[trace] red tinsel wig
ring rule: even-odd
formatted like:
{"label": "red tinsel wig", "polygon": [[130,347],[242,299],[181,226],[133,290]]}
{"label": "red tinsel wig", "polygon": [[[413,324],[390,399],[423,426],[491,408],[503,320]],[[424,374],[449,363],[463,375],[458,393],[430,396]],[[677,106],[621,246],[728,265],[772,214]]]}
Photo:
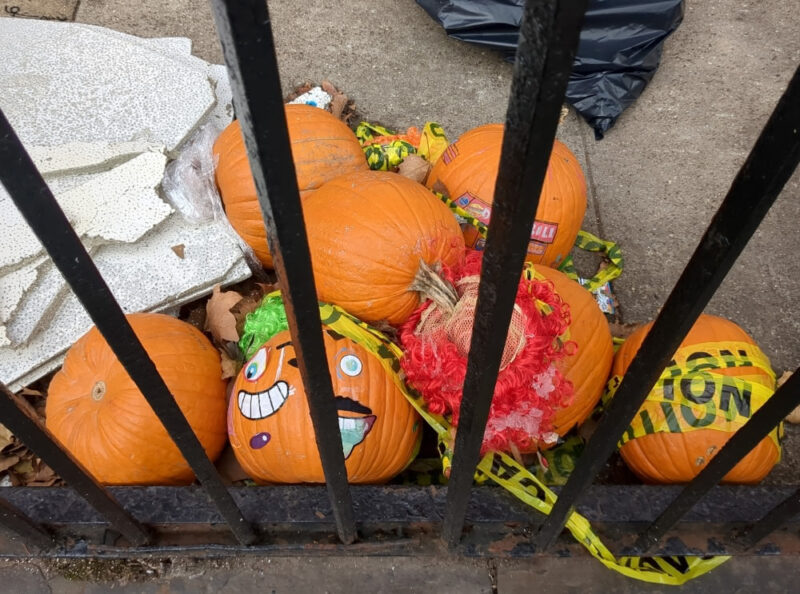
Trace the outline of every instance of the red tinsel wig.
{"label": "red tinsel wig", "polygon": [[[570,323],[569,308],[554,291],[552,282],[520,279],[514,309],[482,446],[482,453],[491,450],[526,453],[534,451],[540,442],[553,443],[557,438],[551,425],[556,410],[569,404],[573,393],[572,385],[554,366],[555,361],[573,353],[576,345],[561,340]],[[404,353],[401,363],[409,383],[422,394],[431,413],[451,416],[453,425],[457,426],[472,329],[482,253],[471,251],[460,268],[441,270],[441,276],[453,285],[459,298],[455,305],[425,301],[400,328],[399,337]]]}

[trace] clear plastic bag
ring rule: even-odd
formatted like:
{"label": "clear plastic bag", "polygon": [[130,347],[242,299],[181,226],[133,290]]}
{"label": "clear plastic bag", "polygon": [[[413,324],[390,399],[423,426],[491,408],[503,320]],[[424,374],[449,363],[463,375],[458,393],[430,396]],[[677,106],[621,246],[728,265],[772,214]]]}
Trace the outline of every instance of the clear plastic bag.
{"label": "clear plastic bag", "polygon": [[251,248],[236,232],[230,224],[225,214],[221,198],[216,186],[214,175],[218,160],[213,154],[213,145],[220,132],[213,124],[205,124],[198,129],[185,145],[179,156],[167,165],[162,183],[162,189],[168,201],[187,221],[198,224],[222,221],[230,235],[235,238],[243,253],[250,268],[257,277],[263,275],[263,268]]}
{"label": "clear plastic bag", "polygon": [[214,175],[216,164],[212,150],[214,142],[219,133],[215,126],[207,124],[198,129],[193,136],[186,144],[179,156],[167,165],[162,184],[162,188],[170,204],[188,221],[199,224],[219,220],[225,217],[220,197],[215,184]]}

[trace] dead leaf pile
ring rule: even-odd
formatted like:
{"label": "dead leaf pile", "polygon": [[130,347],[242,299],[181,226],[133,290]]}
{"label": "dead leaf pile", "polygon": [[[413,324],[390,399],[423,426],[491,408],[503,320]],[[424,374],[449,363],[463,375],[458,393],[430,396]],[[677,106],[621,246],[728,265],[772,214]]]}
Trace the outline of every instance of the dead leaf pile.
{"label": "dead leaf pile", "polygon": [[237,344],[242,334],[246,316],[257,308],[265,295],[275,290],[276,285],[254,282],[239,284],[239,291],[235,290],[222,291],[219,285],[215,286],[211,296],[206,303],[203,329],[211,334],[213,340],[220,352],[222,367],[222,379],[227,379],[236,376],[242,364],[241,357]]}
{"label": "dead leaf pile", "polygon": [[[62,485],[63,483],[53,470],[48,466],[11,433],[9,429],[0,424],[0,484],[7,486],[47,486]],[[44,418],[44,392],[37,390],[26,388],[19,393],[22,397],[21,402],[43,422]]]}

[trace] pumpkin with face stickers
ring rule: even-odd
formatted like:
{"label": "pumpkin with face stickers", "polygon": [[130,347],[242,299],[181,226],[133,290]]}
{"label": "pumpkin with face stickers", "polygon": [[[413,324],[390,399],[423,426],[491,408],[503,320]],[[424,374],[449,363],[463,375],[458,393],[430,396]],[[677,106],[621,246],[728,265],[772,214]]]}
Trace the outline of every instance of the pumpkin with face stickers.
{"label": "pumpkin with face stickers", "polygon": [[[259,308],[248,316],[240,345],[248,359],[235,381],[228,410],[228,428],[230,441],[237,459],[245,471],[258,483],[322,483],[324,477],[308,406],[280,295],[273,293],[267,297]],[[387,345],[387,339],[335,306],[320,305],[323,335],[335,397],[348,480],[353,483],[383,483],[404,469],[416,454],[422,430],[419,417],[403,394],[402,380],[396,375],[400,365]]]}

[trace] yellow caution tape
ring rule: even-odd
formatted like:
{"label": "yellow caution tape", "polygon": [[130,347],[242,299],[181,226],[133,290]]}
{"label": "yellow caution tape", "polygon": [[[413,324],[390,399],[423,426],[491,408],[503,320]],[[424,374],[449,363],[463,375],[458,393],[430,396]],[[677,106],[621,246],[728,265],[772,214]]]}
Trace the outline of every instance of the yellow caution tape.
{"label": "yellow caution tape", "polygon": [[400,165],[409,154],[418,154],[433,164],[449,145],[441,125],[428,121],[419,135],[418,145],[416,140],[412,140],[407,134],[401,134],[378,125],[362,121],[356,130],[356,136],[361,144],[369,166],[374,170],[391,170]]}
{"label": "yellow caution tape", "polygon": [[[743,426],[759,408],[765,404],[775,391],[775,375],[765,354],[753,343],[726,341],[695,344],[679,349],[650,392],[646,400],[620,440],[620,446],[634,439],[653,433],[682,433],[705,429],[710,429],[733,433]],[[621,382],[621,376],[612,376],[602,400],[607,403],[613,396]],[[769,434],[779,451],[782,432],[782,423]],[[736,376],[723,375],[723,369],[742,368]]]}
{"label": "yellow caution tape", "polygon": [[[615,558],[592,530],[588,520],[574,511],[568,519],[566,527],[577,541],[583,545],[591,554],[608,568],[632,578],[648,582],[669,585],[680,585],[713,569],[728,560],[728,556],[699,557],[689,556],[649,557],[625,557]],[[439,436],[445,470],[448,475],[451,454],[447,449],[453,440],[453,430],[446,418],[428,412],[421,396],[409,388],[402,379],[400,361],[403,352],[383,334],[334,305],[320,304],[321,322],[375,354],[411,404]],[[491,480],[528,505],[541,513],[549,514],[558,497],[540,480],[512,458],[501,452],[489,452],[478,463],[475,479],[479,482]],[[757,360],[758,353],[752,351],[753,360]]]}
{"label": "yellow caution tape", "polygon": [[417,153],[428,161],[429,163],[434,164],[448,147],[449,143],[446,137],[443,129],[439,124],[432,122],[428,122],[424,125],[420,142]]}
{"label": "yellow caution tape", "polygon": [[597,291],[607,283],[620,276],[623,270],[623,258],[619,247],[616,243],[601,239],[586,231],[582,230],[577,235],[574,247],[590,252],[601,253],[607,258],[606,266],[602,268],[592,277],[588,279],[581,279],[578,274],[571,255],[567,256],[565,260],[559,265],[558,269],[574,280],[578,281],[591,292]]}

